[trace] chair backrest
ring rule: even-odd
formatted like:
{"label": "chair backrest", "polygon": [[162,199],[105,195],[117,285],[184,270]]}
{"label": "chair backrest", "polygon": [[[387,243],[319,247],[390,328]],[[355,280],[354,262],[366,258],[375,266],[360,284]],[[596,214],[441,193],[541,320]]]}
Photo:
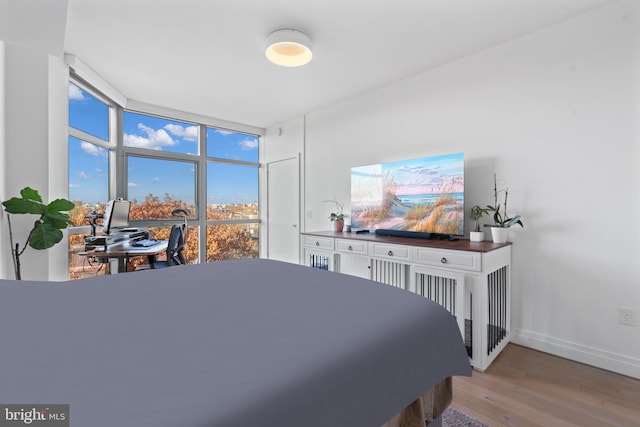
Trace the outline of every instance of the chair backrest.
{"label": "chair backrest", "polygon": [[183,254],[184,246],[184,239],[182,227],[181,225],[173,225],[170,234],[167,249],[167,264],[171,266],[172,265],[182,265],[187,264]]}

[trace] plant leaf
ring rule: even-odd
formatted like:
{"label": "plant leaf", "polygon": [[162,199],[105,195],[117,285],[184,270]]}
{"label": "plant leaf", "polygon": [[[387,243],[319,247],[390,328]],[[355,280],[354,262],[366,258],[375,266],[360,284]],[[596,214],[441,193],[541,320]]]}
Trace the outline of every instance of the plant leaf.
{"label": "plant leaf", "polygon": [[523,224],[520,218],[522,217],[519,215],[517,215],[511,218],[505,219],[503,227],[510,227],[517,224],[523,227]]}
{"label": "plant leaf", "polygon": [[63,234],[60,230],[54,227],[49,222],[41,222],[37,221],[31,234],[28,243],[32,248],[40,250],[50,248],[62,240]]}
{"label": "plant leaf", "polygon": [[26,187],[22,189],[20,193],[23,199],[31,200],[36,201],[41,203],[43,202],[42,198],[39,194],[38,191],[29,187]]}
{"label": "plant leaf", "polygon": [[73,225],[73,222],[69,220],[69,215],[65,213],[57,212],[47,212],[42,217],[43,221],[51,224],[54,228],[61,229],[65,229],[69,225]]}
{"label": "plant leaf", "polygon": [[53,201],[47,206],[47,211],[51,213],[52,212],[67,212],[73,209],[75,206],[73,203],[65,199],[57,199]]}
{"label": "plant leaf", "polygon": [[23,199],[14,197],[2,203],[5,207],[6,212],[14,214],[32,214],[41,215],[45,213],[47,209],[45,205],[36,201],[28,199]]}

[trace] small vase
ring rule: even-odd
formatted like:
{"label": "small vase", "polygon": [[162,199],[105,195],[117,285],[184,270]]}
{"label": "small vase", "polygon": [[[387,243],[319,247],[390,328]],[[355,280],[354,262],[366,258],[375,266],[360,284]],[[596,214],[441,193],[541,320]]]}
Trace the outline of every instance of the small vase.
{"label": "small vase", "polygon": [[506,243],[509,229],[506,227],[491,227],[492,239],[494,243]]}
{"label": "small vase", "polygon": [[470,234],[470,241],[473,242],[482,242],[484,239],[484,232],[482,231],[477,232],[475,231],[471,231]]}
{"label": "small vase", "polygon": [[344,223],[344,221],[342,220],[333,220],[335,221],[331,221],[332,231],[336,232],[340,232],[343,231]]}

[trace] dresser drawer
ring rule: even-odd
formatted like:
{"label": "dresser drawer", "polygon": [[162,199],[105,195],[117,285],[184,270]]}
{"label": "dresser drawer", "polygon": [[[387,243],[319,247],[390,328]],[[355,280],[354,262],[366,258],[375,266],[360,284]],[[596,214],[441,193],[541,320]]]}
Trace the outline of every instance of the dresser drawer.
{"label": "dresser drawer", "polygon": [[334,246],[334,240],[333,238],[308,235],[303,235],[303,246],[308,247],[314,247],[320,249],[333,250]]}
{"label": "dresser drawer", "polygon": [[379,258],[390,259],[407,262],[411,260],[411,248],[407,246],[388,244],[374,243],[370,243],[369,251],[371,256],[374,256]]}
{"label": "dresser drawer", "polygon": [[344,239],[336,239],[335,243],[336,245],[336,250],[340,252],[357,254],[362,255],[368,255],[368,247],[367,242],[354,240]]}
{"label": "dresser drawer", "polygon": [[441,267],[447,267],[472,271],[481,271],[481,254],[476,252],[470,252],[447,250],[440,250],[425,248],[416,248],[415,262],[417,263]]}

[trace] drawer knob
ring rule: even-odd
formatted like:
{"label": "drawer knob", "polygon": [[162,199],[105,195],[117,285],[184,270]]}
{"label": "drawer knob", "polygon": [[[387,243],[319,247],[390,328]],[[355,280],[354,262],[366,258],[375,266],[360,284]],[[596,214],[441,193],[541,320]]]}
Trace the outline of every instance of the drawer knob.
{"label": "drawer knob", "polygon": [[314,244],[317,246],[319,246],[319,242],[318,241]]}
{"label": "drawer knob", "polygon": [[390,250],[388,253],[389,256],[393,256],[393,252]]}
{"label": "drawer knob", "polygon": [[445,264],[447,263],[447,259],[444,257],[441,258],[441,263]]}
{"label": "drawer knob", "polygon": [[349,246],[348,247],[349,252],[350,251],[354,250],[353,249],[351,245]]}

